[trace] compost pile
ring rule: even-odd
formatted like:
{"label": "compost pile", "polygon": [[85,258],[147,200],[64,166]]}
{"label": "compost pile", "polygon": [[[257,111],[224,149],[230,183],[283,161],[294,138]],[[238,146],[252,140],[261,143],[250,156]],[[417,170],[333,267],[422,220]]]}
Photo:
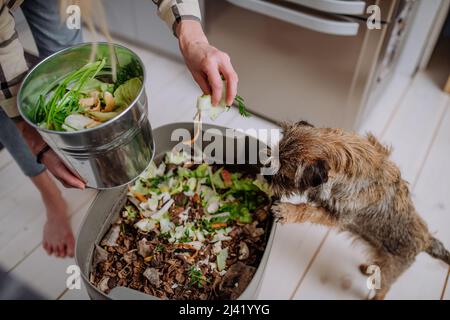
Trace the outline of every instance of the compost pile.
{"label": "compost pile", "polygon": [[102,292],[107,293],[116,286],[125,286],[164,299],[237,299],[249,284],[259,264],[265,250],[272,221],[269,215],[271,196],[268,184],[260,175],[238,172],[232,168],[205,164],[195,165],[187,161],[186,153],[166,153],[164,161],[158,166],[152,162],[149,168],[129,189],[127,201],[119,217],[111,227],[95,250],[90,281]]}

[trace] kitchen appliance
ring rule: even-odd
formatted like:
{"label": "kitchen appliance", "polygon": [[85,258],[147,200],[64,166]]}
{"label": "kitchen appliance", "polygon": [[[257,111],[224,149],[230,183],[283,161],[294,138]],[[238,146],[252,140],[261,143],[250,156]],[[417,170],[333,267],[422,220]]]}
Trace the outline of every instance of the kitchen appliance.
{"label": "kitchen appliance", "polygon": [[[81,275],[89,296],[93,299],[157,299],[157,298],[126,287],[115,287],[110,293],[106,295],[91,284],[89,280],[95,245],[99,243],[109,229],[111,225],[118,217],[127,199],[126,193],[129,190],[125,187],[99,192],[84,219],[77,236],[75,258],[77,263],[81,270]],[[210,144],[204,141],[222,141],[224,146],[236,149],[234,163],[245,164],[249,161],[251,147],[258,144],[256,138],[249,136],[237,131],[229,132],[226,128],[214,125],[203,124],[202,130],[203,142],[202,151]],[[156,144],[155,155],[163,155],[174,148],[180,142],[171,140],[174,130],[188,130],[194,137],[194,123],[173,123],[154,129],[153,133]],[[272,245],[276,230],[276,224],[272,222],[265,251],[258,267],[251,281],[239,299],[255,299],[259,290]],[[224,153],[215,155],[215,160],[223,161],[230,155]],[[261,141],[260,148],[267,148]],[[208,139],[204,132],[208,132]],[[226,157],[221,160],[220,157]]]}
{"label": "kitchen appliance", "polygon": [[[143,85],[139,94],[126,110],[113,119],[96,127],[80,131],[70,132],[51,131],[40,127],[29,120],[28,116],[29,112],[34,106],[39,96],[50,85],[55,85],[56,81],[71,72],[83,66],[90,61],[92,44],[86,43],[62,50],[48,57],[31,70],[22,83],[18,96],[18,102],[19,110],[23,118],[40,133],[45,140],[67,165],[71,169],[86,182],[88,187],[103,189],[121,186],[130,182],[146,169],[153,157],[154,151],[154,146],[151,127],[148,116],[147,96]],[[142,77],[145,83],[145,69],[143,63],[135,53],[121,45],[113,45],[118,65],[123,66],[133,60],[139,63],[143,71]],[[107,43],[97,43],[97,59],[106,58],[106,66],[110,65],[110,56]]]}
{"label": "kitchen appliance", "polygon": [[355,129],[369,108],[368,99],[377,94],[390,77],[403,42],[415,4],[414,0],[288,0],[284,1],[254,0],[209,1],[206,6],[206,30],[210,42],[228,53],[239,76],[239,93],[246,98],[250,111],[273,121],[286,121],[307,120],[317,125],[331,126]]}

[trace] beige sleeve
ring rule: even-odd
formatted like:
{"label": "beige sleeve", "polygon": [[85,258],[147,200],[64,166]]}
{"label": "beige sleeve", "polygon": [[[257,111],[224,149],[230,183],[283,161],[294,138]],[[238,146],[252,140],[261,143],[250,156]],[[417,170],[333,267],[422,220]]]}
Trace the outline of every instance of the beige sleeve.
{"label": "beige sleeve", "polygon": [[1,87],[0,94],[0,105],[10,117],[15,117],[19,115],[16,103],[16,96],[22,80],[27,73],[28,69],[24,56],[23,48],[18,39],[18,35],[15,29],[15,22],[13,17],[9,11],[18,6],[19,1],[12,1],[0,0],[0,83]]}
{"label": "beige sleeve", "polygon": [[179,22],[183,20],[194,20],[201,21],[201,14],[199,5],[198,0],[152,0],[158,7],[158,15],[172,30],[176,37],[176,28]]}

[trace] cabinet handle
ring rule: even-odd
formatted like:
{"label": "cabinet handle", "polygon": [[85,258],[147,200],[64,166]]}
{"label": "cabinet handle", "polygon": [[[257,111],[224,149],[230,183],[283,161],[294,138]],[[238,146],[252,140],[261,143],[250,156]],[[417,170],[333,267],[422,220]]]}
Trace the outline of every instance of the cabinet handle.
{"label": "cabinet handle", "polygon": [[288,8],[268,2],[259,0],[226,0],[229,2],[237,6],[268,16],[305,28],[315,31],[334,35],[349,36],[354,36],[358,34],[359,27],[359,23],[356,22],[328,19]]}
{"label": "cabinet handle", "polygon": [[342,14],[357,15],[364,14],[366,2],[362,1],[356,1],[334,0],[284,0],[289,2],[294,3],[310,8],[325,12],[331,13]]}

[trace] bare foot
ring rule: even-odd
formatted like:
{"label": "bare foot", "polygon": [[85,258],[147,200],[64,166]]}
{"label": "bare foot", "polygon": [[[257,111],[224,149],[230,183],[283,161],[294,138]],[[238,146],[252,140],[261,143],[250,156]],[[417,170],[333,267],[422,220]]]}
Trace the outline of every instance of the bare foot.
{"label": "bare foot", "polygon": [[70,222],[67,210],[67,205],[58,187],[46,171],[45,171],[31,179],[40,192],[47,211],[47,221],[44,227],[43,234],[43,246],[49,255],[53,254],[58,257],[64,257],[68,256],[73,257],[75,240],[71,229]]}
{"label": "bare foot", "polygon": [[69,218],[67,212],[67,206],[63,198],[59,196],[48,201],[44,200],[47,211],[47,221],[44,227],[43,234],[43,246],[49,255],[53,254],[58,257],[67,257],[65,256],[73,257],[75,240],[71,228]]}

